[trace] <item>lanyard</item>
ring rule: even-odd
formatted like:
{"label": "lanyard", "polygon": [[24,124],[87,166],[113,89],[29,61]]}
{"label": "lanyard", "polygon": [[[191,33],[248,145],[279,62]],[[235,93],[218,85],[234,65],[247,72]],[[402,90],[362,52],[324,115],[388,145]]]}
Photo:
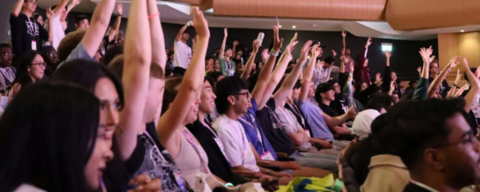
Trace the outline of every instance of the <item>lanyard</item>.
{"label": "lanyard", "polygon": [[249,120],[247,122],[246,120],[242,118],[238,118],[242,121],[246,123],[251,125],[254,128],[257,135],[258,140],[259,139],[262,150],[262,154],[264,154],[266,150],[265,150],[264,146],[265,146],[262,136],[260,132],[261,131],[256,125],[254,121],[250,118],[250,114],[246,113],[248,114],[244,115],[248,117],[244,117]]}
{"label": "lanyard", "polygon": [[211,128],[209,124],[205,123],[206,124],[202,124],[213,133],[211,134],[214,134],[215,138],[214,137],[215,142],[216,142],[225,158],[230,166],[231,167],[232,167],[229,159],[228,158],[228,157],[224,151],[225,151],[224,148],[223,144],[221,142],[218,137],[217,133]]}
{"label": "lanyard", "polygon": [[181,132],[181,133],[187,141],[193,147],[199,158],[201,162],[201,168],[204,173],[210,173],[210,172],[206,164],[207,164],[202,157],[200,152],[198,148],[199,147],[197,142],[194,136],[186,129],[185,130]]}

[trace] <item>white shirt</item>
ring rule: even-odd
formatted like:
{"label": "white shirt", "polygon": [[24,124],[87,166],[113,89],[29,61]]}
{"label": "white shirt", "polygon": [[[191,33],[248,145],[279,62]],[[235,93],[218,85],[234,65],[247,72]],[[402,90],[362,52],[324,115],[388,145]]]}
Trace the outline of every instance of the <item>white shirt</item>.
{"label": "white shirt", "polygon": [[374,119],[378,117],[380,114],[377,110],[371,109],[367,109],[358,113],[352,125],[352,132],[359,137],[360,141],[368,137],[371,132],[371,125]]}
{"label": "white shirt", "polygon": [[187,69],[190,63],[192,56],[192,51],[190,47],[185,43],[182,42],[182,41],[178,41],[174,43],[174,62],[173,60],[174,67],[178,67],[182,68]]}
{"label": "white shirt", "polygon": [[15,192],[46,192],[46,191],[29,184],[23,184],[18,187],[18,188],[13,191]]}
{"label": "white shirt", "polygon": [[61,15],[53,15],[51,21],[51,23],[46,22],[44,26],[44,27],[48,32],[49,28],[50,23],[51,24],[53,28],[52,37],[53,37],[52,42],[52,46],[56,49],[57,49],[61,41],[65,36],[65,33],[63,25],[61,21],[60,20]]}
{"label": "white shirt", "polygon": [[230,161],[232,167],[243,166],[253,171],[258,172],[260,171],[256,163],[255,157],[252,151],[242,125],[237,121],[229,119],[224,113],[214,122],[212,126],[217,132],[218,136],[224,147],[226,155]]}

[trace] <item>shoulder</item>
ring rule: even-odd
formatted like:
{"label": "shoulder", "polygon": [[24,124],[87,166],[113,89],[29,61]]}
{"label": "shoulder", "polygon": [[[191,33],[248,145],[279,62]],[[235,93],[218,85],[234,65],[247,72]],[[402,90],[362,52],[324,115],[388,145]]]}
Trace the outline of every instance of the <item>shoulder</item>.
{"label": "shoulder", "polygon": [[13,191],[16,192],[46,192],[46,191],[36,187],[32,185],[27,184],[23,184],[21,185],[15,190]]}

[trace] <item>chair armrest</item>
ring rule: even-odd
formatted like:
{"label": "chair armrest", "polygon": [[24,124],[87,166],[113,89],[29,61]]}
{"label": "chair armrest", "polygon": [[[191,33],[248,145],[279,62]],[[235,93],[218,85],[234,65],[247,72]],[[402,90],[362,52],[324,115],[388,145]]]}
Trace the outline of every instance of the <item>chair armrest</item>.
{"label": "chair armrest", "polygon": [[256,161],[258,166],[265,167],[270,167],[271,165],[272,164],[268,161],[259,160],[261,161]]}
{"label": "chair armrest", "polygon": [[285,153],[281,153],[277,152],[276,155],[277,153],[277,157],[282,158],[288,158],[288,155]]}

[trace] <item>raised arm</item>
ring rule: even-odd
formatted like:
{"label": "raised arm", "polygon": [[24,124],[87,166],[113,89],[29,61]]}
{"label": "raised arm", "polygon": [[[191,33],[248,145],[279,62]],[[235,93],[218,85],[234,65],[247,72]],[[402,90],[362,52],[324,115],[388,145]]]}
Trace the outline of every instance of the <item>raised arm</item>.
{"label": "raised arm", "polygon": [[[265,106],[270,97],[272,97],[273,92],[275,88],[281,80],[284,74],[289,61],[292,59],[291,52],[291,51],[298,42],[296,41],[297,35],[297,33],[296,33],[282,55],[279,61],[268,82],[261,100],[263,100],[262,101],[258,103],[258,108],[260,109],[264,106]],[[286,99],[286,95],[287,96],[283,90],[277,97],[278,98],[283,98],[279,100],[281,100]],[[282,97],[285,96],[285,98]]]}
{"label": "raised arm", "polygon": [[350,107],[349,111],[346,113],[342,115],[334,117],[329,116],[329,115],[322,112],[322,114],[325,120],[325,122],[328,126],[329,128],[333,129],[333,127],[340,125],[344,123],[349,119],[354,118],[356,114],[355,109],[354,107]]}
{"label": "raised arm", "polygon": [[109,42],[113,40],[114,40],[115,36],[119,33],[119,30],[123,13],[123,5],[122,3],[118,3],[117,6],[117,12],[118,14],[115,22],[113,28],[108,35],[108,40]]}
{"label": "raised arm", "polygon": [[120,119],[119,128],[116,132],[116,136],[120,149],[121,159],[125,160],[129,158],[135,149],[137,142],[138,127],[142,127],[143,113],[147,97],[150,72],[151,58],[151,45],[150,32],[147,14],[147,5],[146,1],[138,0],[134,0],[131,5],[127,30],[125,47],[123,77],[122,80],[125,92],[125,104],[124,108],[120,114]]}
{"label": "raised arm", "polygon": [[86,33],[81,42],[88,54],[92,57],[96,54],[101,44],[106,30],[107,30],[113,10],[115,4],[115,0],[102,0],[98,3],[90,23],[90,27],[87,29]]}
{"label": "raised arm", "polygon": [[435,93],[439,88],[443,81],[451,70],[453,68],[457,65],[459,64],[459,62],[460,56],[456,56],[452,58],[449,63],[434,80],[430,86],[429,85],[428,91],[427,98],[432,98],[435,94]]}
{"label": "raised arm", "polygon": [[[275,64],[276,56],[278,56],[278,54],[283,43],[283,38],[279,38],[279,30],[278,25],[279,24],[275,25],[273,29],[274,33],[274,46],[270,53],[271,54],[268,58],[258,77],[257,82],[252,93],[252,97],[256,100],[257,104],[262,102],[263,96],[272,72],[273,68]],[[258,106],[258,110],[262,109],[264,107],[262,106]]]}
{"label": "raised arm", "polygon": [[224,28],[224,36],[220,50],[219,56],[218,54],[219,59],[223,59],[224,58],[224,54],[226,45],[226,41],[228,36],[228,29],[226,28]]}
{"label": "raised arm", "polygon": [[[385,52],[386,60],[386,65],[384,73],[383,82],[381,86],[381,91],[384,92],[389,92],[391,85],[392,80],[390,66],[390,61],[391,53],[389,52]],[[393,81],[395,81],[394,79]]]}
{"label": "raised arm", "polygon": [[158,10],[157,1],[155,0],[148,0],[148,11],[150,27],[150,31],[152,51],[152,62],[159,65],[164,69],[165,69],[166,62],[167,60],[167,56],[165,50],[165,42],[163,30],[160,19],[160,13]]}
{"label": "raised arm", "polygon": [[18,0],[14,7],[12,11],[12,15],[15,17],[19,17],[18,16],[20,13],[22,9],[23,3],[24,5],[24,0]]}
{"label": "raised arm", "polygon": [[345,31],[342,31],[343,42],[342,55],[343,56],[345,56],[346,48],[346,35],[347,35]]}
{"label": "raised arm", "polygon": [[175,39],[175,42],[181,41],[180,40],[184,32],[188,27],[188,26],[192,26],[193,22],[192,21],[188,21],[190,22],[186,22],[188,23],[184,25],[179,31]]}
{"label": "raised arm", "polygon": [[320,53],[320,48],[317,47],[319,46],[317,43],[316,46],[315,44],[311,50],[312,56],[312,57],[308,66],[303,75],[301,91],[299,100],[300,99],[302,102],[306,102],[308,97],[309,89],[310,91],[310,86],[312,79],[313,74],[315,66],[316,66],[316,59],[317,57]]}
{"label": "raised arm", "polygon": [[[275,94],[273,97],[275,100],[276,105],[282,104],[287,98],[294,86],[300,75],[304,65],[307,59],[309,50],[312,43],[313,42],[309,40],[303,46],[301,51],[301,55],[297,64],[292,71],[286,78],[283,83],[281,87]],[[287,63],[291,58],[291,51],[290,44],[285,51],[286,55],[284,59],[287,59]]]}
{"label": "raised arm", "polygon": [[247,62],[247,64],[241,75],[241,78],[245,80],[247,80],[249,78],[251,71],[252,70],[256,55],[257,55],[259,48],[261,45],[259,41],[258,40],[254,40],[253,45],[253,51],[249,58]]}
{"label": "raised arm", "polygon": [[465,99],[465,104],[464,108],[465,112],[469,112],[472,106],[475,102],[476,96],[480,89],[480,83],[477,81],[479,81],[475,76],[470,69],[468,65],[468,61],[466,57],[463,60],[463,61],[462,65],[466,74],[471,85],[471,87],[468,93],[466,94]]}
{"label": "raised arm", "polygon": [[[52,10],[51,11],[51,7],[47,8],[46,12],[46,16],[48,20],[49,23],[52,23],[53,14],[54,14]],[[53,25],[49,24],[48,27],[48,41],[50,41],[50,43],[53,39]]]}
{"label": "raised arm", "polygon": [[436,57],[434,56],[429,56],[431,55],[433,51],[432,46],[429,46],[431,47],[427,49],[425,48],[421,48],[419,52],[423,60],[423,68],[422,70],[420,79],[415,89],[412,99],[418,99],[423,100],[427,99],[429,83],[429,70],[430,62]]}
{"label": "raised arm", "polygon": [[70,3],[67,7],[67,14],[77,5],[82,1],[80,0],[73,0],[72,3]]}
{"label": "raised arm", "polygon": [[190,106],[197,97],[197,93],[199,93],[205,72],[205,65],[204,61],[210,35],[207,22],[204,18],[203,14],[198,7],[194,7],[194,16],[193,25],[197,33],[197,44],[190,64],[188,67],[184,76],[177,95],[175,99],[171,104],[171,107],[160,118],[157,128],[157,132],[161,142],[166,148],[170,148],[172,138],[177,128],[181,126],[190,108]]}
{"label": "raised arm", "polygon": [[57,5],[53,11],[54,16],[58,16],[61,15],[63,10],[65,10],[65,6],[66,7],[68,2],[70,1],[68,0],[61,0],[59,4]]}

